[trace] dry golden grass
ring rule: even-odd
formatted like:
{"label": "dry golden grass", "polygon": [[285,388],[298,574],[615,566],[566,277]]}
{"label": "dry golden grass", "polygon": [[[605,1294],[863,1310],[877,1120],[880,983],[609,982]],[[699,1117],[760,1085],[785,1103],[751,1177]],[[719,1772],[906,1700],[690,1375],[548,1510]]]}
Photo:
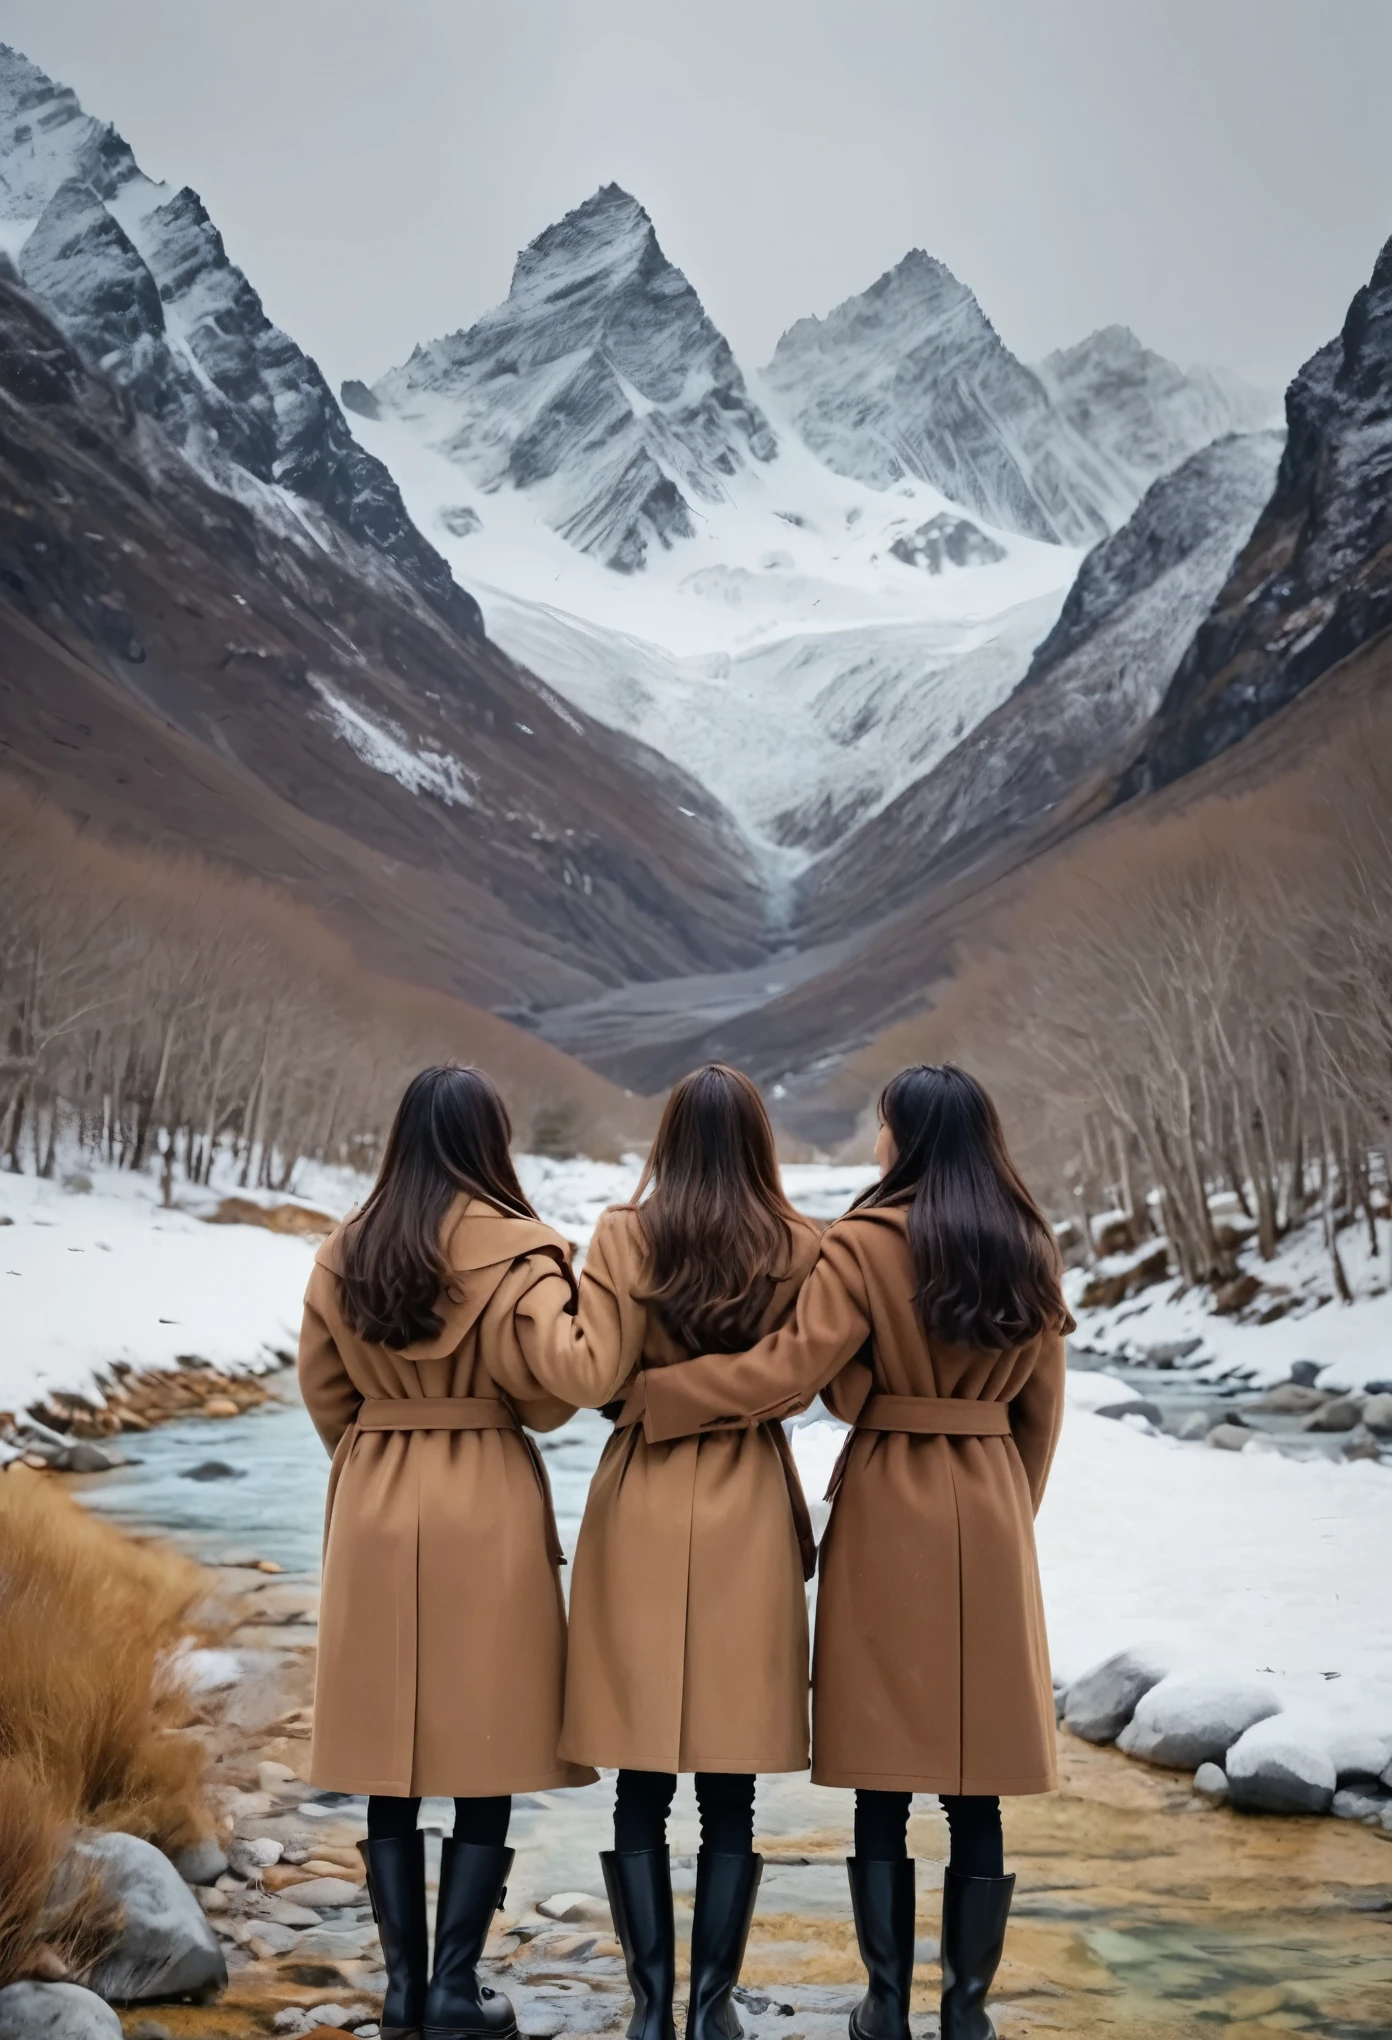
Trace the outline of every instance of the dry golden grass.
{"label": "dry golden grass", "polygon": [[69,1894],[58,1918],[46,1912],[56,1864],[73,1824],[120,1829],[172,1848],[192,1842],[209,1829],[202,1788],[205,1751],[187,1728],[190,1710],[175,1667],[178,1649],[198,1627],[195,1611],[204,1591],[199,1569],[173,1554],[141,1545],[94,1519],[44,1476],[13,1467],[0,1476],[0,1983],[32,1971],[44,1943],[67,1962],[88,1958],[106,1923],[93,1917],[89,1894]]}

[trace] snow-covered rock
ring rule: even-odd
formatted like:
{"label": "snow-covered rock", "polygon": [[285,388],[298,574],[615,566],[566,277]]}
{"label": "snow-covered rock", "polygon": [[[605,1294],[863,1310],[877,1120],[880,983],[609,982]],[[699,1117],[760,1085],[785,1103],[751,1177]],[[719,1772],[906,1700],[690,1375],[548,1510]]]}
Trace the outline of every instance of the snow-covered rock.
{"label": "snow-covered rock", "polygon": [[1111,1743],[1131,1719],[1142,1697],[1166,1677],[1166,1668],[1151,1656],[1123,1650],[1096,1666],[1069,1686],[1064,1714],[1065,1725],[1075,1734],[1093,1743]]}
{"label": "snow-covered rock", "polygon": [[88,1989],[70,1983],[20,1981],[0,1989],[0,2040],[121,2040],[121,2021],[104,1999]]}
{"label": "snow-covered rock", "polygon": [[171,1859],[174,1866],[186,1883],[195,1887],[212,1886],[229,1868],[228,1857],[215,1837],[209,1836],[174,1853]]}
{"label": "snow-covered rock", "polygon": [[1245,1731],[1227,1752],[1226,1767],[1232,1804],[1241,1810],[1290,1814],[1327,1812],[1330,1808],[1336,1787],[1336,1770],[1328,1750],[1316,1735],[1303,1731],[1287,1717],[1276,1715],[1259,1721]]}
{"label": "snow-covered rock", "polygon": [[407,416],[486,492],[507,486],[532,493],[546,521],[572,544],[626,573],[643,567],[650,547],[665,548],[694,534],[694,505],[723,497],[729,478],[750,462],[768,462],[778,449],[774,432],[749,393],[731,352],[684,275],[663,255],[647,212],[627,193],[610,183],[539,236],[519,255],[507,301],[469,328],[422,347],[372,387],[377,413]]}
{"label": "snow-covered rock", "polygon": [[75,1870],[96,1870],[104,1893],[120,1907],[120,1937],[94,1968],[90,1981],[102,1997],[120,2002],[141,2001],[169,1996],[196,1995],[224,1988],[228,1975],[222,1950],[193,1893],[169,1859],[149,1843],[129,1834],[86,1832],[74,1846]]}
{"label": "snow-covered rock", "polygon": [[1248,1729],[1279,1712],[1280,1701],[1269,1686],[1208,1673],[1171,1674],[1153,1685],[1138,1702],[1128,1724],[1117,1737],[1117,1747],[1136,1758],[1165,1767],[1195,1769],[1204,1762],[1220,1762]]}

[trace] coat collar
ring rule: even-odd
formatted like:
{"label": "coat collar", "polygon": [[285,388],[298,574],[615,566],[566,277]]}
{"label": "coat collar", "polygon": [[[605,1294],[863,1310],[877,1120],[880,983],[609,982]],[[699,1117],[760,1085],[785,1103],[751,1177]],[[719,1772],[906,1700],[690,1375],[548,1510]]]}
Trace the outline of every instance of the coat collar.
{"label": "coat collar", "polygon": [[[435,1305],[443,1324],[435,1336],[392,1351],[395,1357],[412,1362],[442,1358],[452,1353],[480,1318],[513,1264],[531,1254],[549,1255],[571,1280],[571,1243],[543,1221],[502,1212],[484,1202],[461,1194],[451,1207],[441,1230],[452,1278]],[[340,1273],[341,1225],[318,1250],[315,1262],[332,1275]]]}

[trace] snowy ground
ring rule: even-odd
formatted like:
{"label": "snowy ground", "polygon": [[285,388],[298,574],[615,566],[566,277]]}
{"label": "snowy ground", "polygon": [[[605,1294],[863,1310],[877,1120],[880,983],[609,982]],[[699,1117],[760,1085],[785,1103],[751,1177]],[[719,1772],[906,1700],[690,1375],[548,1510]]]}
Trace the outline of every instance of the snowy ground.
{"label": "snowy ground", "polygon": [[[1038,1529],[1055,1668],[1069,1680],[1117,1649],[1150,1647],[1172,1671],[1197,1668],[1265,1678],[1306,1733],[1326,1741],[1355,1731],[1392,1738],[1392,1599],[1386,1592],[1387,1555],[1392,1552],[1392,1469],[1373,1463],[1211,1451],[1091,1413],[1118,1390],[1105,1374],[1072,1372],[1062,1441]],[[88,1170],[94,1188],[83,1194],[29,1177],[0,1176],[0,1280],[6,1305],[0,1342],[0,1406],[18,1408],[46,1387],[84,1388],[94,1368],[115,1358],[160,1367],[191,1351],[225,1364],[248,1364],[294,1345],[312,1245],[249,1225],[210,1226],[191,1211],[162,1211],[154,1179]],[[1155,1301],[1135,1316],[1092,1314],[1088,1335],[1148,1343],[1202,1329],[1215,1372],[1238,1363],[1262,1380],[1284,1376],[1293,1357],[1323,1357],[1349,1383],[1391,1371],[1389,1299],[1372,1296],[1258,1329],[1197,1316],[1191,1304]],[[615,1164],[523,1157],[519,1168],[529,1193],[550,1222],[583,1246],[602,1208],[632,1192],[638,1159]],[[867,1179],[868,1171],[806,1165],[784,1172],[793,1200],[819,1217],[835,1216]],[[794,1430],[794,1447],[810,1497],[822,1494],[842,1430],[816,1414]],[[361,1180],[340,1172],[306,1170],[295,1186],[303,1201],[338,1214],[361,1194]],[[237,1187],[225,1182],[197,1199],[203,1210]],[[1367,1278],[1348,1239],[1350,1275]]]}
{"label": "snowy ground", "polygon": [[[1144,1360],[1151,1348],[1197,1339],[1202,1342],[1184,1364],[1200,1379],[1245,1378],[1259,1384],[1287,1379],[1293,1361],[1312,1358],[1325,1370],[1320,1386],[1356,1388],[1369,1380],[1392,1377],[1392,1291],[1388,1287],[1392,1256],[1392,1226],[1379,1220],[1376,1256],[1363,1225],[1351,1226],[1338,1233],[1339,1251],[1355,1301],[1347,1306],[1334,1301],[1329,1259],[1318,1222],[1312,1221],[1283,1240],[1273,1261],[1264,1264],[1249,1246],[1241,1255],[1240,1268],[1257,1276],[1269,1292],[1287,1291],[1300,1300],[1288,1315],[1266,1326],[1213,1315],[1207,1290],[1177,1291],[1177,1284],[1166,1280],[1109,1309],[1083,1310],[1076,1301],[1088,1277],[1082,1270],[1072,1271],[1067,1279],[1081,1343],[1119,1359]],[[1103,1270],[1124,1265],[1125,1256],[1101,1263]]]}

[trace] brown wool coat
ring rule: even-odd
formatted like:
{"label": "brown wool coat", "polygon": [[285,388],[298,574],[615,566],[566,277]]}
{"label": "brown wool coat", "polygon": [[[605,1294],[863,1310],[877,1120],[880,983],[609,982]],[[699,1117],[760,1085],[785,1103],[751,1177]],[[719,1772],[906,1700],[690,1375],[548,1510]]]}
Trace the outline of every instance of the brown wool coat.
{"label": "brown wool coat", "polygon": [[566,1625],[549,1492],[537,1450],[519,1429],[368,1429],[364,1400],[475,1397],[510,1406],[531,1429],[550,1430],[569,1419],[576,1401],[605,1402],[615,1387],[614,1364],[588,1350],[573,1315],[575,1291],[566,1241],[539,1221],[512,1218],[461,1196],[442,1233],[453,1279],[436,1306],[445,1321],[439,1335],[398,1352],[360,1339],[343,1320],[337,1278],[339,1233],[320,1249],[307,1290],[298,1371],[306,1406],[333,1461],[327,1503],[311,1777],[321,1787],[363,1793],[484,1796],[588,1782],[594,1774],[557,1756],[565,1675]]}
{"label": "brown wool coat", "polygon": [[[808,1645],[804,1567],[791,1501],[802,1499],[778,1424],[665,1443],[650,1442],[639,1427],[619,1428],[606,1446],[590,1489],[571,1581],[570,1642],[561,1755],[576,1763],[675,1772],[702,1770],[749,1773],[803,1769],[808,1761]],[[684,1355],[636,1293],[644,1288],[645,1249],[635,1213],[621,1206],[602,1215],[586,1260],[579,1303],[583,1333],[594,1352],[616,1355],[621,1382],[663,1371]],[[798,1220],[787,1277],[774,1291],[763,1321],[766,1330],[784,1322],[817,1252],[818,1228]],[[717,1383],[722,1362],[717,1358],[700,1363]]]}
{"label": "brown wool coat", "polygon": [[853,1424],[872,1393],[998,1403],[1009,1413],[1006,1435],[931,1435],[865,1430],[852,1433],[821,1552],[813,1678],[813,1780],[819,1784],[955,1794],[1029,1794],[1056,1786],[1054,1705],[1033,1528],[1063,1416],[1064,1336],[1051,1331],[1016,1351],[994,1353],[927,1341],[913,1309],[915,1282],[902,1207],[855,1212],[829,1228],[790,1323],[741,1357],[707,1356],[641,1378],[644,1434],[653,1442],[683,1437],[730,1417],[766,1421],[805,1406],[819,1389],[836,1415]]}

